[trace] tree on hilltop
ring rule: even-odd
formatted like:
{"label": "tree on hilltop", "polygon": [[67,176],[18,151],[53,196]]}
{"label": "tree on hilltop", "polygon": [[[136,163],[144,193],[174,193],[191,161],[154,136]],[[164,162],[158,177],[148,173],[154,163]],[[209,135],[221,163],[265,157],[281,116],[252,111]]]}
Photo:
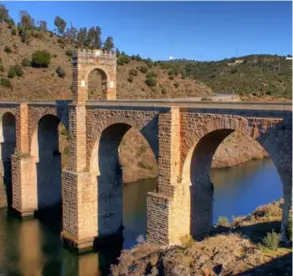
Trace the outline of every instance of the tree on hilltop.
{"label": "tree on hilltop", "polygon": [[66,21],[59,16],[56,16],[54,21],[54,25],[56,26],[59,33],[59,34],[63,35],[65,30],[66,25],[67,25]]}
{"label": "tree on hilltop", "polygon": [[0,22],[5,22],[9,20],[9,10],[2,4],[0,4]]}
{"label": "tree on hilltop", "polygon": [[23,10],[21,11],[20,12],[20,26],[25,30],[29,30],[33,28],[35,23],[35,21],[27,11]]}
{"label": "tree on hilltop", "polygon": [[101,28],[97,26],[98,27],[92,27],[88,30],[87,34],[86,45],[92,48],[101,48],[101,43]]}
{"label": "tree on hilltop", "polygon": [[115,47],[114,45],[113,38],[109,36],[108,36],[105,41],[104,44],[104,45],[103,49],[109,51],[110,51]]}

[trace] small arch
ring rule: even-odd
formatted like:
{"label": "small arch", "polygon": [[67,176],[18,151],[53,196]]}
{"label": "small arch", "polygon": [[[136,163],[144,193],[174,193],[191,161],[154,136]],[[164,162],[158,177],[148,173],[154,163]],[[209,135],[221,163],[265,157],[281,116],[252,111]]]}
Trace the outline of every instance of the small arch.
{"label": "small arch", "polygon": [[0,124],[0,141],[1,145],[0,149],[1,153],[1,157],[0,172],[2,177],[0,185],[0,207],[10,206],[12,202],[12,180],[11,161],[11,157],[15,150],[16,144],[16,120],[14,115],[9,112],[5,112],[2,116]]}
{"label": "small arch", "polygon": [[98,66],[93,69],[89,71],[86,77],[87,82],[88,94],[88,99],[99,99],[103,100],[107,99],[108,87],[109,87],[110,77],[107,71]]}

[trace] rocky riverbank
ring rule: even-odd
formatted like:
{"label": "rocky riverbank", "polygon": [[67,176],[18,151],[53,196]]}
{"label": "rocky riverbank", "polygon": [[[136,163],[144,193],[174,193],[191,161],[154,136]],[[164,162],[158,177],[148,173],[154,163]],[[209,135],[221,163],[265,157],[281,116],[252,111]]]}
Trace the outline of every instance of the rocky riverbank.
{"label": "rocky riverbank", "polygon": [[[118,265],[112,266],[110,275],[115,276],[122,275],[127,276],[142,275],[155,276],[159,275],[178,276],[205,275],[203,276],[226,275],[292,275],[292,250],[291,246],[281,246],[278,242],[278,234],[280,230],[281,216],[281,212],[280,203],[283,201],[277,201],[265,206],[259,207],[249,216],[235,219],[232,223],[228,223],[222,217],[211,236],[200,242],[195,241],[189,237],[183,238],[181,246],[161,247],[147,244],[141,239],[139,245],[130,250],[123,251],[119,259]],[[267,233],[273,233],[271,236]],[[271,232],[273,228],[275,232]]]}

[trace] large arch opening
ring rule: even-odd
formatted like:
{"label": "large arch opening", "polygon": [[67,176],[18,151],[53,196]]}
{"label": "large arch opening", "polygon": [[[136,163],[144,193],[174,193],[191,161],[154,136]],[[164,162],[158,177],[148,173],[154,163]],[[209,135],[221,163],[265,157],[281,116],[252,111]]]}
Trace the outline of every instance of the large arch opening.
{"label": "large arch opening", "polygon": [[106,72],[98,68],[96,68],[89,73],[88,78],[88,99],[97,100],[102,100],[107,99],[107,82],[109,81]]}
{"label": "large arch opening", "polygon": [[98,237],[103,237],[115,234],[120,234],[123,228],[124,247],[129,247],[136,243],[136,238],[140,235],[145,236],[146,230],[146,202],[147,192],[154,191],[157,187],[157,163],[153,152],[147,141],[139,131],[127,124],[123,123],[115,123],[104,129],[92,152],[90,171],[97,176],[98,216],[97,220],[98,228]]}
{"label": "large arch opening", "polygon": [[[283,185],[277,169],[274,164],[275,159],[270,152],[264,150],[264,156],[270,156],[265,159],[248,161],[241,164],[233,168],[229,168],[215,169],[215,159],[219,158],[218,154],[223,148],[228,151],[232,149],[227,142],[231,136],[245,136],[246,134],[233,129],[217,129],[202,136],[189,153],[184,168],[184,172],[188,177],[190,185],[190,232],[193,237],[197,239],[203,238],[212,228],[214,224],[216,224],[219,217],[226,217],[231,221],[233,217],[247,215],[260,205],[269,203],[273,200],[277,200],[283,197]],[[266,145],[261,144],[249,137],[246,137],[250,143],[258,144],[257,147],[261,146],[268,150]],[[266,198],[268,202],[261,201],[260,197]],[[250,200],[249,205],[242,202],[246,200]],[[261,183],[257,185],[259,181],[266,181],[266,183]],[[269,172],[270,176],[266,176]]]}
{"label": "large arch opening", "polygon": [[38,207],[36,212],[36,216],[44,218],[45,217],[61,217],[62,209],[62,169],[67,163],[69,159],[65,157],[68,155],[68,141],[66,140],[67,132],[65,128],[61,123],[59,118],[53,115],[45,115],[40,119],[32,137],[31,150],[31,156],[35,158],[36,166],[36,177],[37,187]]}
{"label": "large arch opening", "polygon": [[2,116],[1,121],[0,137],[1,145],[1,160],[0,169],[1,173],[0,194],[0,207],[4,207],[12,205],[12,180],[11,161],[11,157],[14,152],[16,144],[16,124],[15,117],[12,113],[8,112]]}

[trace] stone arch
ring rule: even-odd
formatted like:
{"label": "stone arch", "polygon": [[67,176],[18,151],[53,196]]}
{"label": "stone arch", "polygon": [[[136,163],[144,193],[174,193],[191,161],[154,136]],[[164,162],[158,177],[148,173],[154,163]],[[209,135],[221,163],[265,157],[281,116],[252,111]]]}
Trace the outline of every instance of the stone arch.
{"label": "stone arch", "polygon": [[11,161],[11,157],[15,150],[16,144],[16,120],[15,115],[8,111],[1,116],[0,127],[0,144],[1,142],[0,150],[1,154],[0,156],[1,160],[0,165],[0,172],[3,179],[0,184],[0,207],[4,207],[8,205],[10,206],[12,202],[12,180]]}
{"label": "stone arch", "polygon": [[[283,158],[280,158],[280,148],[287,138],[284,136],[283,142],[281,142],[277,145],[274,140],[280,141],[276,137],[280,130],[284,128],[285,120],[272,120],[269,122],[258,124],[249,122],[249,120],[239,117],[235,118],[224,117],[209,122],[195,133],[191,134],[192,138],[188,143],[188,150],[183,155],[185,159],[183,164],[182,173],[182,186],[189,186],[189,194],[185,200],[190,207],[188,209],[190,221],[188,217],[190,233],[196,238],[202,238],[212,228],[213,202],[213,185],[210,180],[209,173],[213,156],[221,142],[234,131],[238,131],[244,135],[250,136],[255,140],[267,151],[274,163],[281,177],[283,184],[284,198],[288,197],[287,186],[293,187],[288,181],[288,174],[291,175],[289,167],[285,168],[286,172],[284,174],[284,163],[282,163]],[[291,203],[287,201],[287,209],[291,207]],[[287,215],[283,213],[283,219],[288,220]],[[283,231],[284,225],[287,223],[283,221],[282,226]]]}
{"label": "stone arch", "polygon": [[116,118],[114,117],[101,123],[99,129],[95,134],[96,140],[90,152],[89,170],[92,177],[92,181],[95,181],[97,185],[97,214],[98,212],[97,221],[97,229],[98,237],[102,237],[119,233],[122,229],[123,211],[123,186],[122,169],[119,162],[119,145],[124,135],[133,127],[139,131],[142,128],[134,120],[130,119]]}
{"label": "stone arch", "polygon": [[45,210],[49,210],[51,208],[60,208],[61,198],[61,154],[59,151],[59,136],[58,127],[61,122],[57,116],[50,114],[46,114],[40,118],[32,134],[31,140],[30,155],[33,159],[35,164],[33,175],[33,179],[36,183],[37,191],[37,203],[39,213]]}
{"label": "stone arch", "polygon": [[[88,72],[86,79],[87,81],[88,95],[88,99],[97,99],[95,94],[97,86],[100,86],[98,90],[100,90],[100,99],[105,99],[107,98],[108,88],[110,80],[108,72],[104,69],[103,70],[100,66],[96,66]],[[98,80],[98,84],[96,80],[97,76],[92,76],[93,78],[92,80],[90,76],[98,72],[99,73]]]}

